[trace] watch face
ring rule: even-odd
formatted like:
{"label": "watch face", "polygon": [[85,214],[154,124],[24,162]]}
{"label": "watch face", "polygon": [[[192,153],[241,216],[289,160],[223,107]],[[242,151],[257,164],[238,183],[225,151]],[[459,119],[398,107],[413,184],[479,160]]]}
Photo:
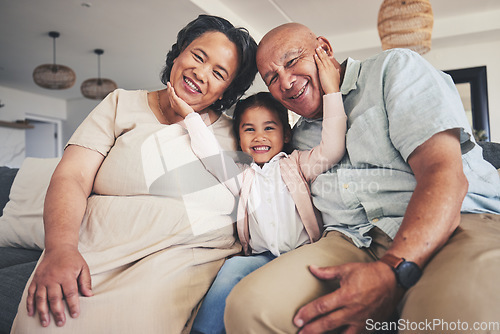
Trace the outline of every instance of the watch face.
{"label": "watch face", "polygon": [[420,269],[414,262],[403,261],[396,270],[399,284],[406,289],[407,289],[414,285],[418,281],[422,274]]}

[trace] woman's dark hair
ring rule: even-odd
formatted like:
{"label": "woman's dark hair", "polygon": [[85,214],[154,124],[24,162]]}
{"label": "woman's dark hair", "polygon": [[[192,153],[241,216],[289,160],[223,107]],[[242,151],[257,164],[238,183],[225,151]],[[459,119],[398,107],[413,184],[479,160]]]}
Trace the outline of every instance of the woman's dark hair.
{"label": "woman's dark hair", "polygon": [[224,93],[222,99],[218,100],[212,104],[211,108],[215,111],[219,112],[232,106],[245,92],[251,85],[257,72],[255,56],[256,56],[257,44],[245,28],[236,28],[227,20],[216,16],[204,15],[199,15],[196,19],[187,24],[184,28],[179,31],[177,37],[177,42],[173,44],[171,50],[167,53],[165,66],[161,74],[161,82],[166,85],[170,78],[171,71],[174,61],[187,46],[197,38],[205,33],[210,31],[223,33],[229,40],[235,44],[238,50],[239,60],[238,72],[229,86]]}
{"label": "woman's dark hair", "polygon": [[[268,92],[260,92],[241,100],[236,104],[233,115],[233,131],[238,143],[238,149],[241,150],[240,143],[239,129],[243,113],[250,108],[257,107],[265,108],[276,114],[283,128],[283,132],[284,136],[291,135],[291,129],[288,117],[288,109],[279,102]],[[290,154],[293,150],[290,142],[284,144],[282,151],[288,154]]]}

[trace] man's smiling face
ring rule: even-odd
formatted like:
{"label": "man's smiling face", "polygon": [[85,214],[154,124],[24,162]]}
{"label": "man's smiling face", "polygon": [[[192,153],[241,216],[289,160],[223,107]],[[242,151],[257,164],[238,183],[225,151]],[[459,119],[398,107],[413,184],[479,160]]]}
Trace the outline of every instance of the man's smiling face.
{"label": "man's smiling face", "polygon": [[307,118],[316,118],[322,116],[322,91],[317,68],[314,58],[315,50],[318,45],[317,38],[307,30],[290,28],[279,30],[265,37],[260,44],[257,53],[257,65],[260,74],[272,95],[287,108]]}

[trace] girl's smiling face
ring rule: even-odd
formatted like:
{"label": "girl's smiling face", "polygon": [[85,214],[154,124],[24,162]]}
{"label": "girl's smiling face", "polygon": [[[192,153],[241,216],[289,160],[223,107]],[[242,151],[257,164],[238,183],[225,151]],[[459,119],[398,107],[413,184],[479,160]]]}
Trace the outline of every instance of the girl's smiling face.
{"label": "girl's smiling face", "polygon": [[170,82],[174,88],[178,96],[192,107],[196,111],[201,111],[213,104],[217,99],[221,98],[225,91],[229,86],[237,73],[239,60],[238,51],[236,45],[232,42],[222,33],[209,31],[192,41],[179,55],[174,61],[170,77]]}
{"label": "girl's smiling face", "polygon": [[240,146],[242,151],[252,156],[253,160],[260,166],[269,161],[277,154],[283,150],[284,144],[289,142],[290,138],[290,133],[285,134],[281,123],[277,114],[267,108],[258,106],[251,107],[244,111],[241,117],[239,128]]}

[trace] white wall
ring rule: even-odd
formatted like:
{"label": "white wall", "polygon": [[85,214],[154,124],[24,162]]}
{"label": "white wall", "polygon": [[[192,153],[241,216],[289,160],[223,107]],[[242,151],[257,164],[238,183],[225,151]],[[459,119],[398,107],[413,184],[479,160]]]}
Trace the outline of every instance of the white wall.
{"label": "white wall", "polygon": [[67,121],[63,123],[63,145],[65,145],[75,130],[100,101],[93,100],[83,98],[79,99],[68,101],[67,106],[67,112],[68,114]]}
{"label": "white wall", "polygon": [[[27,113],[42,116],[59,120],[66,120],[66,100],[57,99],[0,86],[0,99],[5,106],[0,109],[0,120],[8,122],[13,122],[17,120],[24,120]],[[4,165],[12,167],[19,167],[25,157],[25,130],[5,127],[0,127],[0,166]]]}
{"label": "white wall", "polygon": [[500,59],[498,55],[500,55],[500,39],[495,41],[472,43],[464,45],[454,46],[447,46],[433,50],[424,56],[427,60],[437,68],[443,70],[447,70],[471,67],[486,66],[487,74],[489,115],[490,127],[491,141],[500,142]]}
{"label": "white wall", "polygon": [[[481,66],[486,66],[488,90],[490,131],[490,141],[500,142],[500,57],[500,39],[489,34],[479,35],[476,38],[468,38],[464,39],[454,38],[445,41],[440,40],[433,45],[431,51],[424,55],[424,58],[428,60],[435,68],[442,70],[448,70]],[[338,60],[341,61],[348,57],[361,60],[369,57],[381,51],[381,47],[372,47],[364,49],[344,50],[336,54]]]}

